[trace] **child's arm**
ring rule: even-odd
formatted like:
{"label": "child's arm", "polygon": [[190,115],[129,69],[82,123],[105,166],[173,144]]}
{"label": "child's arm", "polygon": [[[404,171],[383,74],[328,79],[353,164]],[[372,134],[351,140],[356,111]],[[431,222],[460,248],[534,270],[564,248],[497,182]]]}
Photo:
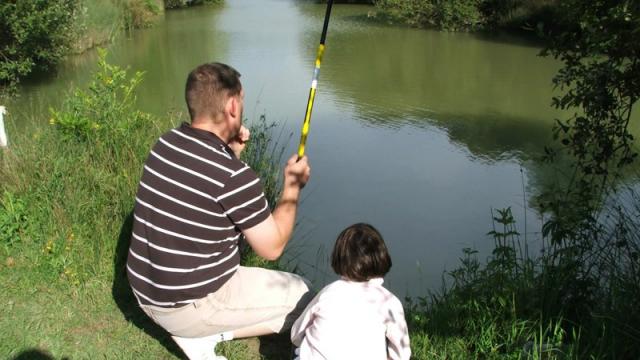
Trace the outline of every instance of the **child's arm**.
{"label": "child's arm", "polygon": [[291,329],[291,340],[293,344],[297,347],[299,347],[305,335],[306,330],[313,322],[316,304],[318,303],[318,294],[307,306],[303,312],[294,323]]}
{"label": "child's arm", "polygon": [[406,322],[402,305],[395,297],[390,304],[389,314],[389,318],[387,322],[387,328],[386,332],[387,342],[387,352],[389,360],[409,360],[411,355],[410,341]]}

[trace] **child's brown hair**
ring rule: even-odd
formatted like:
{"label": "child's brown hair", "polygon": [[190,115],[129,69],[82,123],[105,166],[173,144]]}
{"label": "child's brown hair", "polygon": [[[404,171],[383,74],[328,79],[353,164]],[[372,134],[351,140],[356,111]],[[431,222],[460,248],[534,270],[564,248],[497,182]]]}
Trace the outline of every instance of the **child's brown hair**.
{"label": "child's brown hair", "polygon": [[375,278],[382,277],[388,272],[392,265],[391,259],[381,234],[371,225],[363,223],[358,223],[350,226],[341,232],[337,239],[332,253],[331,266],[336,273],[350,280],[361,282]]}

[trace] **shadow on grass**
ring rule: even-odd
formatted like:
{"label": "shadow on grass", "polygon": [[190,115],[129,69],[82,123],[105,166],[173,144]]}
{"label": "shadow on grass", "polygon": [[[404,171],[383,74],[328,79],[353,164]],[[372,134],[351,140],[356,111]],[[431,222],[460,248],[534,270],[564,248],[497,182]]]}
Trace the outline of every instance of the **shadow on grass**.
{"label": "shadow on grass", "polygon": [[[24,351],[11,359],[13,360],[54,360],[54,358],[49,354],[38,349],[31,349]],[[63,360],[68,360],[67,356],[60,359]]]}
{"label": "shadow on grass", "polygon": [[133,211],[126,218],[122,225],[114,258],[114,282],[112,288],[112,296],[126,320],[130,322],[150,336],[155,339],[170,352],[177,357],[182,359],[186,359],[183,353],[171,338],[168,332],[153,322],[140,308],[130,288],[126,272],[126,264],[133,222]]}
{"label": "shadow on grass", "polygon": [[281,334],[276,334],[259,337],[260,344],[259,349],[260,354],[263,359],[274,360],[288,360],[292,359],[292,345],[290,339],[290,332],[287,331]]}
{"label": "shadow on grass", "polygon": [[316,294],[314,290],[309,291],[300,298],[296,306],[298,310],[290,313],[285,317],[285,325],[288,329],[282,333],[263,336],[259,337],[260,344],[259,351],[262,359],[275,360],[289,360],[293,358],[293,346],[290,339],[291,338],[290,329],[293,324],[301,313],[311,301]]}

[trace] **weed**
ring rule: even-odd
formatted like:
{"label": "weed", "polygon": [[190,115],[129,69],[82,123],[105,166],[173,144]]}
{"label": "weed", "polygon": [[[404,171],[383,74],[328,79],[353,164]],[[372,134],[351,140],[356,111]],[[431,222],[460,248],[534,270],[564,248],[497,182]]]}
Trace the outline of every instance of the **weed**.
{"label": "weed", "polygon": [[21,242],[25,235],[26,229],[29,223],[26,214],[26,207],[25,203],[22,199],[18,198],[12,193],[5,190],[2,197],[0,200],[0,244],[4,247],[7,253],[9,248]]}

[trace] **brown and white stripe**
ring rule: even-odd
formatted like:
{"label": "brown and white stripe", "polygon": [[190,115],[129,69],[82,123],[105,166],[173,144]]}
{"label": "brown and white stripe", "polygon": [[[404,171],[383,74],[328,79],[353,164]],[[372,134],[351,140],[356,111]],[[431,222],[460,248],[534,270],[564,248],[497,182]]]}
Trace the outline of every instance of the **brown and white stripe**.
{"label": "brown and white stripe", "polygon": [[146,161],[136,197],[133,230],[127,263],[127,273],[132,289],[141,304],[165,307],[176,307],[185,305],[216,291],[235,271],[239,265],[238,242],[242,231],[258,224],[266,219],[270,213],[259,179],[253,170],[236,158],[223,141],[212,133],[183,125],[164,134],[153,147]]}

